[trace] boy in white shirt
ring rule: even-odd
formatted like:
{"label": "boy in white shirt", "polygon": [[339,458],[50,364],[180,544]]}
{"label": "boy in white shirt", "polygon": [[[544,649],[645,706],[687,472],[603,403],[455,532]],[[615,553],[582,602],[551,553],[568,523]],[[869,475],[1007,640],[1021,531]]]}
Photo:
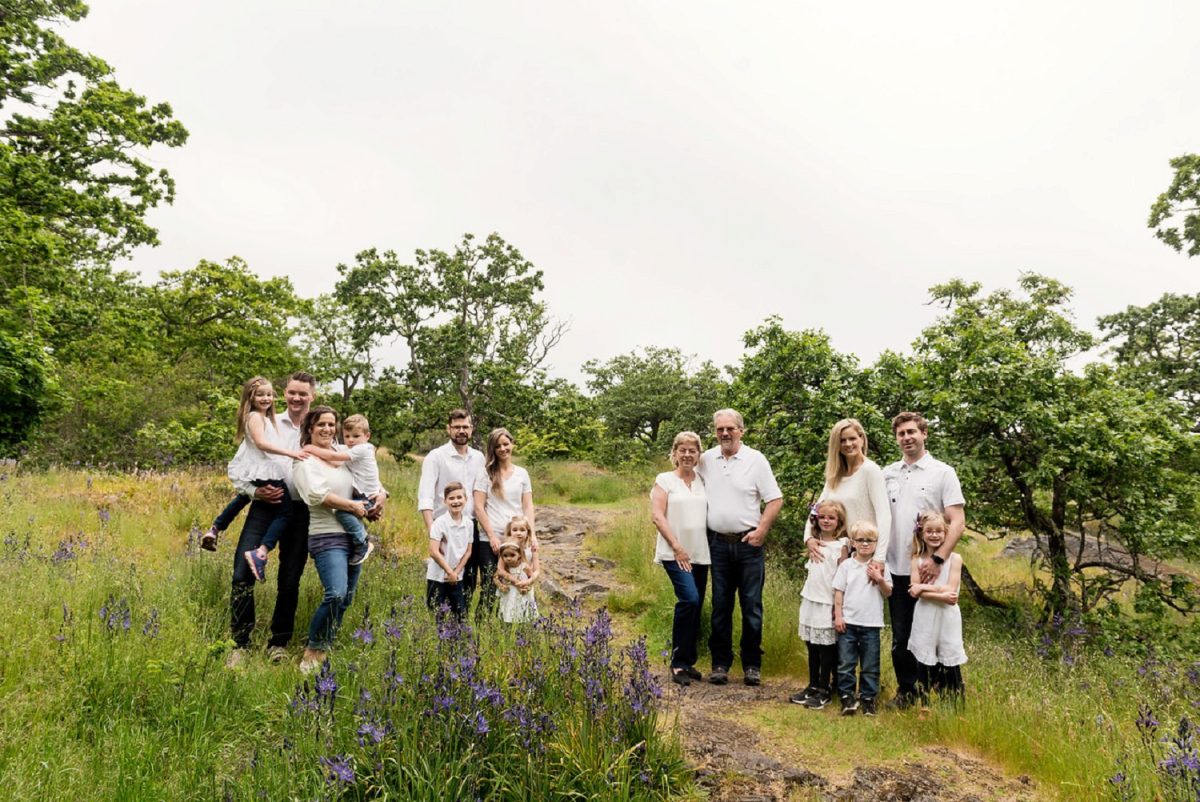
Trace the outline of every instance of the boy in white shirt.
{"label": "boy in white shirt", "polygon": [[[841,696],[842,715],[852,715],[861,708],[864,715],[875,716],[880,679],[880,633],[884,625],[883,600],[892,594],[891,577],[885,563],[872,560],[878,541],[878,529],[868,521],[856,521],[849,530],[853,556],[840,564],[833,580],[834,596],[834,627],[838,634],[839,663],[838,670],[838,685]],[[859,668],[859,692],[856,697],[855,667]]]}
{"label": "boy in white shirt", "polygon": [[456,619],[461,620],[465,612],[465,599],[461,582],[462,573],[471,555],[473,534],[473,524],[471,518],[463,514],[467,498],[463,484],[451,481],[444,489],[445,512],[434,520],[429,533],[429,557],[426,577],[427,581],[426,604],[429,609],[436,610],[443,604],[447,605]]}

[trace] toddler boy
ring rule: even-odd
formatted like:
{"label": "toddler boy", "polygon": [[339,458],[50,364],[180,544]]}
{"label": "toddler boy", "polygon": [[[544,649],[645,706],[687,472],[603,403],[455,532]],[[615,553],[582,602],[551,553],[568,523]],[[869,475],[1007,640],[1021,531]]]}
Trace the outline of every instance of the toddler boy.
{"label": "toddler boy", "polygon": [[[880,633],[884,624],[882,600],[892,594],[891,576],[884,563],[872,560],[878,539],[878,529],[868,521],[857,521],[850,528],[849,533],[854,555],[839,565],[833,581],[834,595],[834,627],[838,633],[839,664],[838,669],[838,688],[841,695],[842,715],[852,715],[861,708],[865,716],[875,716],[880,676]],[[855,671],[857,666],[859,670],[857,697]]]}

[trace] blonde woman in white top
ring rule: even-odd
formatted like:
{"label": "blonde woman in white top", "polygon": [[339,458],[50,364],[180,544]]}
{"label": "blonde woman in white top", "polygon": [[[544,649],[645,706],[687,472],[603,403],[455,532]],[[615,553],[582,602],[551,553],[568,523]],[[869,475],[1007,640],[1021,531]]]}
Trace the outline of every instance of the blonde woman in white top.
{"label": "blonde woman in white top", "polygon": [[[888,541],[891,530],[891,510],[881,468],[866,456],[868,443],[865,431],[857,419],[842,419],[834,425],[830,433],[825,474],[826,482],[816,502],[830,500],[839,502],[846,508],[848,528],[860,520],[870,523],[879,531],[877,547],[874,552],[874,560],[881,562],[886,561]],[[820,540],[812,529],[811,518],[806,527],[804,537],[810,560],[818,564],[824,561]]]}
{"label": "blonde woman in white top", "polygon": [[692,432],[681,432],[674,438],[671,455],[675,470],[657,475],[651,494],[652,519],[658,532],[654,561],[662,564],[673,584],[677,600],[674,613],[671,665],[672,681],[685,686],[703,677],[695,668],[701,611],[706,590],[709,567],[711,562],[707,537],[707,499],[703,480],[695,471],[702,449],[700,437]]}

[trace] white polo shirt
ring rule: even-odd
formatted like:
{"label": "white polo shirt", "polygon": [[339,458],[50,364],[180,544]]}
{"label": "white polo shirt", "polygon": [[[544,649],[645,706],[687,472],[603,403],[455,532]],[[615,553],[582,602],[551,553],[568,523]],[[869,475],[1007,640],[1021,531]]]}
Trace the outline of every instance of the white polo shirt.
{"label": "white polo shirt", "polygon": [[703,479],[708,497],[707,526],[714,531],[729,534],[748,531],[757,527],[761,519],[761,505],[783,497],[768,461],[763,454],[743,443],[735,454],[726,458],[718,446],[706,451],[701,457],[697,471]]}
{"label": "white polo shirt", "polygon": [[428,452],[422,463],[418,492],[418,511],[431,510],[436,519],[446,511],[444,500],[444,489],[449,483],[458,482],[463,485],[467,500],[463,513],[467,517],[473,517],[473,489],[477,475],[485,473],[483,453],[469,446],[465,455],[460,455],[451,441]]}
{"label": "white polo shirt", "polygon": [[[440,548],[447,564],[452,568],[456,567],[470,545],[473,529],[473,520],[464,514],[458,522],[454,521],[448,511],[435,519],[430,529],[429,540],[441,542]],[[444,583],[447,572],[430,556],[427,560],[427,570],[426,579]]]}
{"label": "white polo shirt", "polygon": [[911,572],[911,556],[916,518],[918,514],[928,511],[944,512],[947,507],[966,504],[955,469],[926,453],[920,459],[911,465],[901,460],[887,466],[883,471],[884,483],[892,513],[892,531],[887,553],[887,566],[892,575],[909,576]]}

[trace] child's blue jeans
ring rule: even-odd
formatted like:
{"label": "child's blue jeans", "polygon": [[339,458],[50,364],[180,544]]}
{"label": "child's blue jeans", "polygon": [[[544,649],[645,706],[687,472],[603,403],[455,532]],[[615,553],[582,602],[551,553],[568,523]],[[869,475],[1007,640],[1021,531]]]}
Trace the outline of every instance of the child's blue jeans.
{"label": "child's blue jeans", "polygon": [[[361,546],[365,545],[367,540],[367,533],[362,520],[349,511],[336,511],[335,516],[340,524],[356,545]],[[353,493],[353,499],[357,501],[366,501],[367,497],[359,493]]]}
{"label": "child's blue jeans", "polygon": [[878,696],[880,683],[880,628],[847,624],[845,632],[839,633],[838,640],[839,657],[838,674],[838,690],[843,699],[855,699],[856,682],[855,669],[859,667],[858,688],[859,699],[873,700]]}

